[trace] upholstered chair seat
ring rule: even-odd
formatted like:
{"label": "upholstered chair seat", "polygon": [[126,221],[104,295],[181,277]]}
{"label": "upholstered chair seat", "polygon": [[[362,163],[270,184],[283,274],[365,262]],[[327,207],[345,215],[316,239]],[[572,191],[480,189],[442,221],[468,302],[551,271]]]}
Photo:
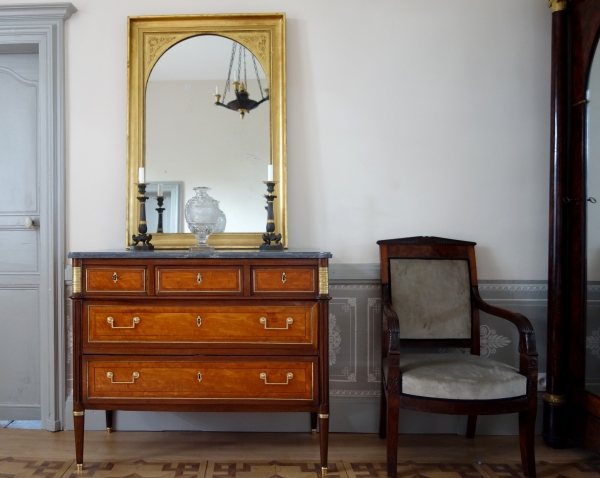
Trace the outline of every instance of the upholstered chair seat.
{"label": "upholstered chair seat", "polygon": [[[518,370],[506,364],[478,356],[457,354],[403,354],[400,358],[400,369],[402,380],[402,394],[430,398],[460,400],[494,400],[525,396],[527,392],[527,378],[519,373]],[[387,359],[384,363],[384,373],[387,378]]]}

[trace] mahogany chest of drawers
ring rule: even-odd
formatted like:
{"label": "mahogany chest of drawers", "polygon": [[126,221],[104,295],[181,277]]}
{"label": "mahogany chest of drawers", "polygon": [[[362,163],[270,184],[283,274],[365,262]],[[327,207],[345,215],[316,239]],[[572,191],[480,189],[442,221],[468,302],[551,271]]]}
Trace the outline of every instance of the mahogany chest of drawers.
{"label": "mahogany chest of drawers", "polygon": [[197,253],[174,251],[149,252],[74,252],[69,254],[73,265],[74,422],[77,466],[83,466],[83,435],[85,409],[106,410],[108,430],[112,429],[112,410],[310,412],[313,433],[319,420],[321,465],[326,471],[329,415],[328,379],[328,260],[332,254],[323,252],[278,252],[232,251]]}

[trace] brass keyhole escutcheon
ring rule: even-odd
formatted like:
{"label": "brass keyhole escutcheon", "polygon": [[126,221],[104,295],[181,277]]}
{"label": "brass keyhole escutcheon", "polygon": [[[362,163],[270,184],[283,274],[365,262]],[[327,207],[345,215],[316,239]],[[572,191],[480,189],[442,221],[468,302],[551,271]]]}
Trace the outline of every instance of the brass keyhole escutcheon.
{"label": "brass keyhole escutcheon", "polygon": [[200,327],[201,327],[202,323],[202,319],[201,316],[198,316],[197,319],[197,326]]}
{"label": "brass keyhole escutcheon", "polygon": [[112,279],[114,283],[117,283],[118,279],[118,276],[116,272],[114,272],[112,276]]}
{"label": "brass keyhole escutcheon", "polygon": [[201,382],[203,377],[202,378],[202,373],[200,372],[198,372],[197,376],[198,382]]}
{"label": "brass keyhole escutcheon", "polygon": [[282,279],[281,277],[282,283],[285,283],[287,279],[286,274],[284,271],[282,274]]}
{"label": "brass keyhole escutcheon", "polygon": [[197,282],[198,284],[202,283],[202,279],[203,280],[201,275],[202,274],[198,273],[197,278]]}

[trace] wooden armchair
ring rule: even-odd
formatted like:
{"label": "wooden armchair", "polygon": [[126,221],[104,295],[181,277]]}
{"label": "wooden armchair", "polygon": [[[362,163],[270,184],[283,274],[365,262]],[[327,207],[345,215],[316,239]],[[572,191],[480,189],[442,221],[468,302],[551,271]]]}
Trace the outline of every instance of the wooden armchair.
{"label": "wooden armchair", "polygon": [[[383,307],[382,336],[382,393],[380,417],[380,436],[387,439],[387,468],[389,477],[397,477],[397,457],[399,408],[436,413],[468,415],[467,438],[474,438],[477,415],[500,414],[518,412],[521,457],[525,477],[536,477],[534,454],[534,433],[537,403],[537,357],[535,337],[531,323],[523,315],[489,305],[480,298],[478,291],[474,243],[434,237],[414,237],[379,241]],[[496,361],[480,357],[480,310],[512,322],[519,331],[520,370]],[[400,354],[403,347],[415,348],[450,347],[469,348],[470,354]]]}

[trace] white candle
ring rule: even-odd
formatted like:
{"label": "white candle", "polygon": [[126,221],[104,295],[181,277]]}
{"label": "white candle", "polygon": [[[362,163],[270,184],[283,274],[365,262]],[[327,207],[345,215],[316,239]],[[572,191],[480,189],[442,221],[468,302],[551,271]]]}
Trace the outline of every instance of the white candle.
{"label": "white candle", "polygon": [[215,94],[218,95],[219,93],[218,86],[216,86]]}
{"label": "white candle", "polygon": [[138,177],[138,183],[145,183],[145,177],[144,168],[142,167],[139,168]]}
{"label": "white candle", "polygon": [[163,186],[162,184],[158,184],[157,191],[157,196],[163,196]]}
{"label": "white candle", "polygon": [[273,181],[273,165],[269,164],[268,167],[268,181]]}

